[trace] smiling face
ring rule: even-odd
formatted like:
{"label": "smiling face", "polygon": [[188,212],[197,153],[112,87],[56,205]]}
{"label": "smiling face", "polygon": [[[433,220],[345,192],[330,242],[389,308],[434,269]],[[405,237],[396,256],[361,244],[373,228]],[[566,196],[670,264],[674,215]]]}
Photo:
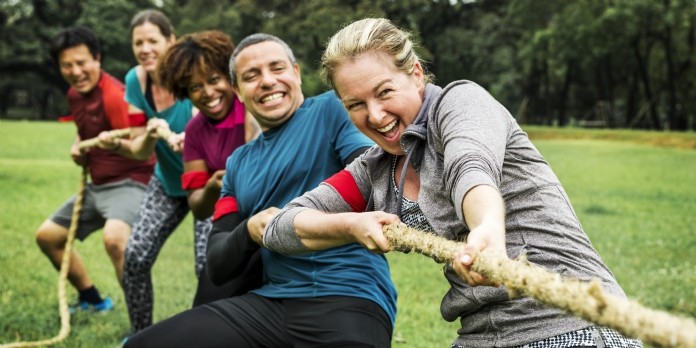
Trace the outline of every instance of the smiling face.
{"label": "smiling face", "polygon": [[291,62],[287,53],[281,45],[272,41],[264,41],[244,48],[235,58],[236,74],[236,82],[235,91],[247,110],[254,116],[261,127],[264,131],[281,125],[289,119],[305,100],[301,88],[301,80],[299,66]]}
{"label": "smiling face", "polygon": [[158,26],[149,22],[146,22],[133,28],[132,33],[132,47],[134,55],[139,64],[149,73],[155,72],[158,59],[175,40],[174,36],[169,37],[165,37]]}
{"label": "smiling face", "polygon": [[214,120],[220,120],[225,118],[233,104],[235,96],[230,82],[224,73],[214,70],[204,73],[197,70],[192,73],[191,79],[187,88],[189,98],[195,106],[207,117]]}
{"label": "smiling face", "polygon": [[420,64],[416,64],[412,73],[408,74],[398,70],[387,54],[368,52],[342,62],[337,68],[333,79],[335,88],[347,110],[352,123],[362,132],[387,152],[396,155],[400,155],[404,153],[399,141],[406,127],[414,121],[422,105],[424,92],[423,71]]}
{"label": "smiling face", "polygon": [[92,56],[87,46],[85,44],[65,49],[61,51],[58,57],[58,62],[61,73],[67,83],[79,93],[86,94],[93,90],[98,83],[100,76],[100,63],[98,59]]}

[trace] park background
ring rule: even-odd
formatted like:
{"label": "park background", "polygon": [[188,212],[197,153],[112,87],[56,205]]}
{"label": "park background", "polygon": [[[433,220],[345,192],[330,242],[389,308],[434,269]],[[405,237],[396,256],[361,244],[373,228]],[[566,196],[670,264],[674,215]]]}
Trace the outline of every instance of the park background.
{"label": "park background", "polygon": [[[413,32],[421,54],[440,85],[462,78],[473,80],[485,87],[510,110],[561,179],[593,244],[631,298],[652,308],[696,318],[696,135],[696,99],[694,61],[696,57],[696,1],[679,0],[482,0],[478,1],[430,0],[314,0],[292,1],[266,0],[211,1],[175,0],[0,0],[0,343],[48,338],[59,330],[55,272],[35,244],[33,232],[49,214],[78,189],[80,171],[69,159],[68,150],[75,133],[73,124],[54,122],[69,112],[64,95],[67,87],[46,52],[50,37],[63,27],[79,24],[90,26],[103,40],[103,68],[121,79],[135,63],[130,46],[129,20],[140,9],[157,7],[170,16],[179,36],[204,29],[218,29],[232,36],[234,42],[258,30],[278,35],[291,45],[302,67],[304,93],[312,96],[326,89],[315,72],[326,39],[350,20],[367,17],[386,17]],[[399,293],[399,312],[394,334],[395,347],[448,347],[459,323],[446,323],[439,315],[439,302],[447,287],[439,264],[419,255],[390,253],[388,257]],[[98,234],[76,245],[97,285],[116,300],[117,309],[106,316],[74,315],[72,335],[58,347],[116,347],[129,325],[121,291]],[[167,243],[153,271],[155,286],[155,320],[161,320],[189,307],[195,287],[191,222],[189,217]]]}
{"label": "park background", "polygon": [[292,47],[302,67],[304,92],[311,96],[326,89],[317,76],[316,69],[325,43],[332,34],[351,20],[367,17],[387,17],[396,24],[413,32],[420,45],[419,52],[441,86],[458,79],[470,79],[485,87],[513,113],[521,124],[566,125],[663,130],[693,130],[696,126],[696,3],[692,0],[402,0],[205,0],[0,0],[0,117],[51,120],[68,112],[64,94],[67,87],[47,53],[48,41],[60,28],[78,24],[91,27],[103,40],[103,68],[120,79],[135,63],[130,44],[129,21],[136,12],[145,8],[158,7],[169,15],[179,35],[207,29],[217,29],[229,34],[235,42],[252,33],[262,31],[280,36]]}

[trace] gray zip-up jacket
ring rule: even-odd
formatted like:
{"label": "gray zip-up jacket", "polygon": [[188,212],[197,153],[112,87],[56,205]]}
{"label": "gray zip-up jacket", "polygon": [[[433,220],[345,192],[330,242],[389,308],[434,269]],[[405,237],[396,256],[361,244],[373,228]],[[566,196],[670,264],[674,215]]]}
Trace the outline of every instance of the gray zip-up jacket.
{"label": "gray zip-up jacket", "polygon": [[[408,126],[401,139],[401,146],[407,154],[413,152],[410,160],[421,180],[417,203],[436,234],[449,239],[462,240],[469,231],[464,221],[461,207],[465,194],[476,185],[487,185],[497,188],[506,203],[506,245],[508,256],[514,259],[524,253],[528,260],[562,276],[583,279],[599,279],[607,292],[620,296],[626,296],[587,238],[563,188],[550,167],[506,109],[481,87],[471,81],[456,81],[443,89],[431,84],[426,85],[424,102],[414,123]],[[461,324],[455,344],[467,347],[501,347],[521,345],[587,327],[591,324],[540,304],[531,298],[509,299],[505,289],[485,286],[469,287],[447,264],[445,275],[451,286],[441,301],[441,314],[446,321],[460,320]],[[265,246],[277,252],[291,254],[309,252],[294,232],[293,221],[297,213],[308,208],[329,212],[346,212],[352,209],[335,188],[323,182],[319,187],[290,202],[268,226],[264,236]],[[372,202],[366,209],[395,213],[400,200],[392,186],[391,155],[376,146],[346,168],[353,178],[365,202]]]}

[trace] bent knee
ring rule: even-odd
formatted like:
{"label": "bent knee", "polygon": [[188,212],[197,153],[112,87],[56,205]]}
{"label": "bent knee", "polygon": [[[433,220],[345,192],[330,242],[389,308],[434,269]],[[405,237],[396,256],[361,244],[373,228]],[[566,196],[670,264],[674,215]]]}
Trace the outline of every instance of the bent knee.
{"label": "bent knee", "polygon": [[35,240],[42,249],[47,248],[63,247],[67,240],[67,236],[68,230],[62,226],[59,225],[50,220],[46,220],[39,228],[35,233]]}
{"label": "bent knee", "polygon": [[121,220],[111,219],[105,223],[104,230],[104,244],[108,252],[109,251],[117,251],[123,254],[131,234],[131,226]]}
{"label": "bent knee", "polygon": [[127,242],[128,238],[121,238],[117,236],[107,236],[105,233],[104,240],[104,246],[106,250],[109,255],[124,255],[126,247]]}

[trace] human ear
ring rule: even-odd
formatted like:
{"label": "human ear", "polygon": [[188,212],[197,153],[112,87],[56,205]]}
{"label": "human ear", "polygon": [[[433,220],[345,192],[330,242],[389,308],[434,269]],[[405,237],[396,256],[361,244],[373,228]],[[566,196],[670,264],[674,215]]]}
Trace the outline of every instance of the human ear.
{"label": "human ear", "polygon": [[234,93],[240,102],[243,103],[244,101],[242,95],[240,93],[239,89],[236,84],[233,84],[232,87]]}
{"label": "human ear", "polygon": [[420,62],[416,62],[414,65],[412,75],[418,81],[418,85],[421,85],[424,80],[424,73],[423,68]]}

